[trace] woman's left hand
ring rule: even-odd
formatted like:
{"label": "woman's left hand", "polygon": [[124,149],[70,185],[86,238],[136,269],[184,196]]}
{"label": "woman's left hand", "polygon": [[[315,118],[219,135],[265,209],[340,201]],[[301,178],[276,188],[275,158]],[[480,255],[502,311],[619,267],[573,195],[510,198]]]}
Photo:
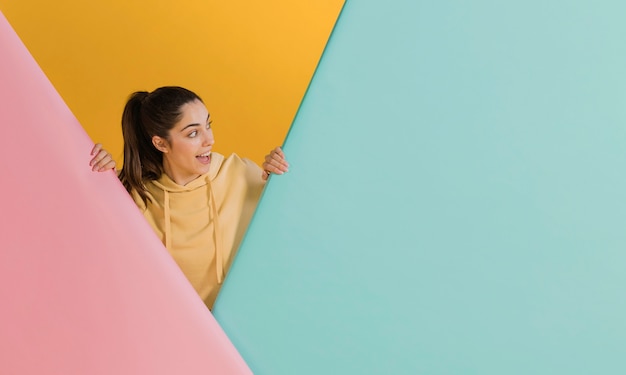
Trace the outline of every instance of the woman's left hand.
{"label": "woman's left hand", "polygon": [[284,153],[280,147],[275,147],[267,156],[266,154],[265,160],[262,166],[264,172],[262,176],[263,180],[267,180],[270,174],[282,174],[288,171],[289,163],[286,161]]}

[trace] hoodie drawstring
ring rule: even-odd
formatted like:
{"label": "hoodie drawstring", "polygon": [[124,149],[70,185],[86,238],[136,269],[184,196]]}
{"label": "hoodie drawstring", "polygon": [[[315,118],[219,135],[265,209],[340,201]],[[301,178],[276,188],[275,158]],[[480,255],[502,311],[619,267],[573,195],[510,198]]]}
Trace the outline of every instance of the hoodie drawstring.
{"label": "hoodie drawstring", "polygon": [[171,250],[171,228],[170,207],[169,194],[167,190],[164,190],[164,209],[165,243],[165,247],[169,250]]}
{"label": "hoodie drawstring", "polygon": [[[219,223],[217,207],[209,176],[206,177],[208,189],[209,211],[210,218],[213,222],[213,235],[215,252],[216,270],[216,275],[218,284],[222,284],[224,277],[223,254],[222,256],[223,245],[221,232]],[[168,250],[172,250],[171,218],[170,209],[170,202],[169,191],[165,188],[163,188],[164,194],[164,226],[165,246]]]}
{"label": "hoodie drawstring", "polygon": [[218,284],[222,284],[224,277],[222,254],[223,245],[222,240],[221,231],[219,225],[218,212],[209,176],[207,176],[206,179],[208,187],[208,192],[210,204],[210,216],[213,221],[214,227],[214,233],[213,233],[215,248],[216,269],[217,277]]}

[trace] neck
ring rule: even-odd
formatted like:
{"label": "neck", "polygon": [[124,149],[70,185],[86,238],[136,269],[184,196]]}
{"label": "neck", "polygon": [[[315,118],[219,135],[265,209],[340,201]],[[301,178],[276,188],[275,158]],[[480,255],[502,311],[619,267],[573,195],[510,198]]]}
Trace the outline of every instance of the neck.
{"label": "neck", "polygon": [[164,159],[163,166],[163,170],[166,175],[173,181],[177,184],[183,186],[184,186],[201,176],[199,175],[194,175],[180,176],[173,172],[168,163]]}

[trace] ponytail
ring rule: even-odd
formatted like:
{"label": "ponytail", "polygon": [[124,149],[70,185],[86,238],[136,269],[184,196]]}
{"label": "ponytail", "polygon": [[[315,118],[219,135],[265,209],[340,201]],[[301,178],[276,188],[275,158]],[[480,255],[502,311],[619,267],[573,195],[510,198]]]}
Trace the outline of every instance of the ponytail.
{"label": "ponytail", "polygon": [[134,190],[138,193],[145,205],[148,199],[147,192],[143,181],[146,179],[154,180],[159,178],[162,172],[162,155],[152,144],[150,135],[146,133],[145,128],[142,122],[142,105],[150,93],[144,91],[138,91],[131,95],[124,109],[122,119],[122,130],[124,141],[124,159],[123,166],[119,174],[119,178],[126,190],[130,193]]}

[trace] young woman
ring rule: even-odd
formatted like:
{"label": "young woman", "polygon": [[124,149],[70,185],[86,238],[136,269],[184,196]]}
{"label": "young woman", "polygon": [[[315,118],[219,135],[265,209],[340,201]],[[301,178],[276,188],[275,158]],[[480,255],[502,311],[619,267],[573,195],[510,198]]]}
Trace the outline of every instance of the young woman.
{"label": "young woman", "polygon": [[[145,217],[207,306],[212,307],[226,273],[229,268],[256,206],[265,182],[271,173],[282,174],[288,171],[288,164],[281,149],[277,147],[266,156],[262,169],[251,161],[233,154],[228,157],[212,152],[214,141],[210,115],[200,97],[188,90],[180,87],[162,87],[151,92],[136,92],[131,95],[124,109],[122,120],[124,144],[124,164],[119,173],[119,179],[130,194]],[[92,149],[91,169],[101,171],[115,168],[115,163],[109,154],[98,144]]]}

